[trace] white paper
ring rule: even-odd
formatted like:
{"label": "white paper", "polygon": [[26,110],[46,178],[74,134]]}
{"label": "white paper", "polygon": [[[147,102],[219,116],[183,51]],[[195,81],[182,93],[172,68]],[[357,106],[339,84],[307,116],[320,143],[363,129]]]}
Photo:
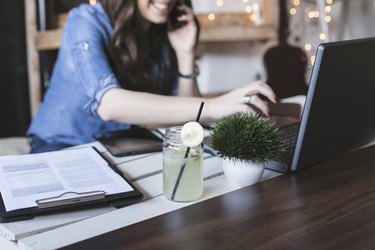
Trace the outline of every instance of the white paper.
{"label": "white paper", "polygon": [[106,195],[121,193],[134,190],[131,186],[108,166],[108,164],[93,148],[89,148],[73,149],[54,152],[27,155],[7,156],[0,157],[0,188],[6,210],[9,211],[24,208],[28,208],[37,206],[37,200],[55,197],[67,192],[79,192],[104,191]]}

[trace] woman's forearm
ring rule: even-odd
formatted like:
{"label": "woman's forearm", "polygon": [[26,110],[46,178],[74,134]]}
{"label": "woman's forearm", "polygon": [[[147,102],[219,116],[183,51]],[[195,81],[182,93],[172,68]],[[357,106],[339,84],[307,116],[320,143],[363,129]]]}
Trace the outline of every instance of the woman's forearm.
{"label": "woman's forearm", "polygon": [[[196,72],[195,65],[195,55],[194,51],[190,52],[178,52],[176,53],[178,62],[178,72],[183,75],[192,75]],[[199,90],[197,83],[195,78],[189,78],[179,77],[179,82],[178,95],[181,96],[201,96]]]}
{"label": "woman's forearm", "polygon": [[[140,124],[144,125],[148,124],[181,123],[187,121],[194,120],[197,114],[201,102],[205,100],[201,98],[195,97],[183,97],[163,96],[142,92],[138,92],[121,89],[111,89],[104,94],[98,108],[98,113],[101,118],[105,120],[109,120],[123,123]],[[206,115],[207,117],[207,113],[203,111],[202,114],[202,119]]]}

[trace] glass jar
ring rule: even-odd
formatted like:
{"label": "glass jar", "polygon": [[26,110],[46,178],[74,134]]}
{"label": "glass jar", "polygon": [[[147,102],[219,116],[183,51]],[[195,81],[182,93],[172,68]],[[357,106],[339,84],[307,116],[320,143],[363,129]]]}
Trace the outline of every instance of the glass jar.
{"label": "glass jar", "polygon": [[[166,129],[163,145],[163,192],[166,198],[173,201],[183,202],[194,201],[201,197],[203,190],[203,144],[189,149],[188,147],[184,146],[180,138],[180,134],[182,127],[179,126]],[[189,151],[187,157],[186,154],[187,150]]]}

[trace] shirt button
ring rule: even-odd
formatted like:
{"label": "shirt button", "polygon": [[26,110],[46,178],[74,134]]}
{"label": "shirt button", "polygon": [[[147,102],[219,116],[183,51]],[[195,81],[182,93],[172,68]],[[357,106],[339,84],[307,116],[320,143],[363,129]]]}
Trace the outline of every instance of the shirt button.
{"label": "shirt button", "polygon": [[86,41],[84,44],[83,42],[83,46],[82,44],[84,50],[88,50],[89,49],[89,45]]}

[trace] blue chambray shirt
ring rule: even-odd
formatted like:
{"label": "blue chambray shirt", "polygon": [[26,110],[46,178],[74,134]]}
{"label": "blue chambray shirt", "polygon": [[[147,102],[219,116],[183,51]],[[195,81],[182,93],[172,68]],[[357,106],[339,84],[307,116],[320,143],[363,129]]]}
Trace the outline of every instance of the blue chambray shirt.
{"label": "blue chambray shirt", "polygon": [[94,141],[92,135],[111,131],[130,128],[130,124],[124,124],[102,120],[97,113],[97,109],[102,96],[107,91],[112,88],[121,88],[109,64],[107,53],[112,32],[112,27],[110,21],[101,4],[90,5],[83,4],[69,12],[62,36],[61,45],[49,85],[43,100],[27,132],[28,135],[37,135],[48,143],[60,143],[76,145]]}

